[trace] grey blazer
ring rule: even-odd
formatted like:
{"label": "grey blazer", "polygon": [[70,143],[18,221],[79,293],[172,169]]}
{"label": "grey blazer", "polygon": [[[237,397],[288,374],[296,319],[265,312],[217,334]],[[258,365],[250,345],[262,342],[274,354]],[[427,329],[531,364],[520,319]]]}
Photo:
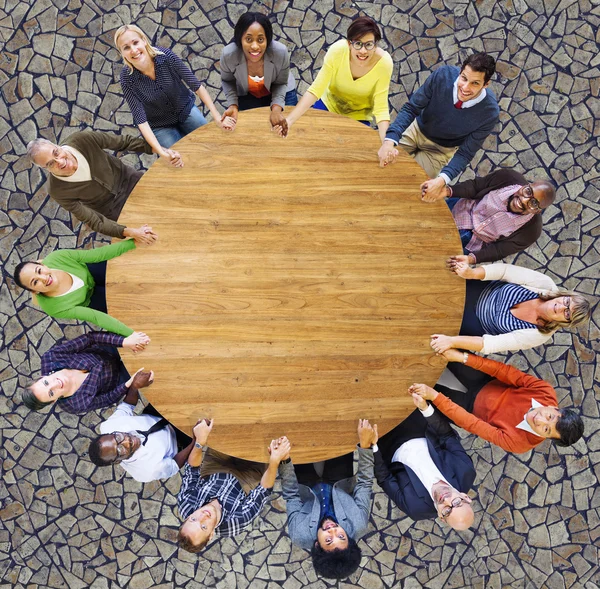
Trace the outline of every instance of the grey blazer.
{"label": "grey blazer", "polygon": [[[248,77],[247,62],[242,50],[233,42],[223,48],[220,61],[222,88],[226,96],[226,107],[238,103],[238,96],[244,96],[248,94]],[[271,104],[277,104],[284,108],[285,95],[288,82],[290,60],[288,51],[285,45],[273,40],[265,53],[264,60],[264,82],[266,89],[270,91],[272,95]]]}
{"label": "grey blazer", "polygon": [[[366,534],[369,519],[372,485],[374,474],[374,457],[372,449],[363,449],[358,447],[358,468],[356,476],[335,483],[332,495],[334,511],[338,523],[350,537],[357,540]],[[299,484],[292,463],[280,464],[279,471],[282,478],[282,486],[283,496],[286,501],[288,532],[292,542],[309,552],[316,541],[320,515],[320,506],[317,496],[309,487]],[[352,492],[354,481],[356,483]]]}

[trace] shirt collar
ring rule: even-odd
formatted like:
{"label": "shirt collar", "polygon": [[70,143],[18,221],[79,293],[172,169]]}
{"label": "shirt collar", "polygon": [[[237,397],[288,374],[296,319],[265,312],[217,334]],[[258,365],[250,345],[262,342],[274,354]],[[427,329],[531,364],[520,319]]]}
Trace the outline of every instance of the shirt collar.
{"label": "shirt collar", "polygon": [[[461,109],[469,108],[474,106],[485,99],[487,94],[485,87],[480,94],[475,98],[471,100],[463,102],[461,106]],[[458,87],[457,89],[458,78],[454,81],[453,90],[453,102],[455,105],[458,100]]]}
{"label": "shirt collar", "polygon": [[[516,427],[539,437],[543,437],[538,434],[532,429],[526,418],[526,414],[525,413],[523,421],[516,426]],[[543,405],[534,399],[532,397],[531,402],[531,408],[543,407]]]}

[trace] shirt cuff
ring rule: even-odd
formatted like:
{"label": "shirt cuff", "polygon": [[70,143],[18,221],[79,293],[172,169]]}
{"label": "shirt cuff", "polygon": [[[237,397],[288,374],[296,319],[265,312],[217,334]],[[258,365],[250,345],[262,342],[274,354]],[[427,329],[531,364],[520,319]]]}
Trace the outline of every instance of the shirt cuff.
{"label": "shirt cuff", "polygon": [[443,179],[444,179],[446,185],[448,185],[449,184],[451,180],[448,175],[442,172],[437,176],[439,177]]}
{"label": "shirt cuff", "polygon": [[422,415],[425,417],[429,417],[433,415],[434,411],[434,407],[430,404],[428,404],[426,410],[421,410]]}

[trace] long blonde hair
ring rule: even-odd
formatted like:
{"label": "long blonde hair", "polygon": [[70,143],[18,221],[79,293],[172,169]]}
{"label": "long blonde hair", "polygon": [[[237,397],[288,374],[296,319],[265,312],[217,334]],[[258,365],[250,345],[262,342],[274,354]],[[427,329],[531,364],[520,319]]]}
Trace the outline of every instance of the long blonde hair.
{"label": "long blonde hair", "polygon": [[131,24],[126,24],[117,29],[114,35],[114,45],[121,55],[124,63],[129,69],[132,74],[135,67],[122,54],[118,45],[119,38],[127,31],[132,31],[138,34],[144,43],[149,56],[154,59],[158,54],[162,55],[163,53],[151,45],[148,37],[137,25]]}

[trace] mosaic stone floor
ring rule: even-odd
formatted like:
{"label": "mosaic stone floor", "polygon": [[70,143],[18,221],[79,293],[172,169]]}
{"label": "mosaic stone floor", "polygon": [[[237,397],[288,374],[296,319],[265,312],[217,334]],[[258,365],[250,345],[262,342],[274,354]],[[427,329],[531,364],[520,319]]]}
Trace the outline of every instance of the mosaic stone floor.
{"label": "mosaic stone floor", "polygon": [[[105,412],[79,418],[62,412],[31,413],[19,402],[19,390],[40,367],[39,355],[61,338],[78,336],[84,327],[53,321],[27,304],[29,296],[15,287],[8,275],[17,262],[58,248],[87,247],[96,238],[45,195],[42,173],[24,158],[26,142],[40,135],[56,141],[81,128],[136,133],[117,81],[121,63],[111,43],[113,29],[134,21],[158,44],[165,44],[186,59],[217,100],[221,100],[218,61],[221,48],[231,40],[236,17],[249,8],[270,12],[277,38],[290,46],[301,93],[307,88],[328,46],[343,35],[352,17],[362,10],[380,23],[395,64],[390,100],[396,110],[421,83],[434,63],[458,64],[469,50],[487,50],[499,60],[493,87],[501,101],[501,128],[489,138],[463,178],[482,175],[499,165],[515,168],[531,178],[550,175],[559,187],[556,203],[546,211],[544,232],[538,243],[517,257],[518,264],[544,271],[570,289],[600,295],[599,139],[600,133],[600,2],[596,0],[395,0],[391,2],[352,2],[348,0],[276,0],[224,2],[220,0],[26,0],[0,0],[0,256],[4,270],[0,287],[0,384],[2,480],[0,487],[0,588],[58,587],[102,589],[163,587],[273,588],[328,587],[336,584],[317,579],[305,552],[292,546],[285,532],[284,502],[277,496],[251,531],[213,545],[201,557],[178,551],[174,540],[178,526],[176,503],[179,475],[164,483],[138,484],[117,468],[96,469],[85,457],[87,446]],[[341,587],[384,588],[595,588],[599,586],[600,487],[599,370],[595,353],[599,348],[600,313],[597,308],[589,327],[557,334],[553,344],[510,356],[510,362],[547,380],[556,387],[562,404],[578,406],[585,417],[586,437],[568,450],[545,443],[526,455],[512,456],[468,435],[463,440],[477,467],[475,528],[459,534],[431,522],[414,523],[390,505],[385,495],[375,486],[370,529],[362,542],[363,564]],[[154,157],[126,158],[140,168],[150,166]]]}

